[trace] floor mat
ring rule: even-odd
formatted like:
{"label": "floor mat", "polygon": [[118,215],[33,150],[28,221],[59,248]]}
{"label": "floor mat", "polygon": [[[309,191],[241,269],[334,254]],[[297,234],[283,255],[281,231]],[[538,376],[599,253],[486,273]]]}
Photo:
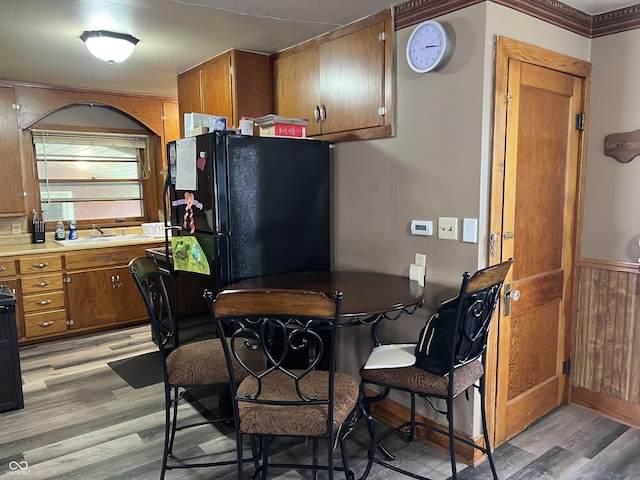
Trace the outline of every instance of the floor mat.
{"label": "floor mat", "polygon": [[107,363],[110,368],[131,386],[135,389],[143,388],[163,381],[161,361],[158,351],[154,351],[128,358],[110,362]]}

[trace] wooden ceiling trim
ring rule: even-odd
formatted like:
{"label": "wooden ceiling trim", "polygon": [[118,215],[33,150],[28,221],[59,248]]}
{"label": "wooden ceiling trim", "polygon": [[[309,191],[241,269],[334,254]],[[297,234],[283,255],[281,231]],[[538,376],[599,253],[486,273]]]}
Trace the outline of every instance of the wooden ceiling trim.
{"label": "wooden ceiling trim", "polygon": [[490,0],[496,3],[516,10],[562,28],[586,37],[590,39],[591,33],[592,19],[591,15],[580,11],[556,0]]}
{"label": "wooden ceiling trim", "polygon": [[597,15],[593,17],[592,38],[604,36],[640,28],[640,4]]}
{"label": "wooden ceiling trim", "polygon": [[411,0],[394,7],[395,30],[411,26],[432,18],[450,13],[482,2],[489,1],[508,7],[588,38],[593,38],[634,29],[640,28],[640,4],[592,16],[567,5],[557,0]]}
{"label": "wooden ceiling trim", "polygon": [[394,8],[395,30],[411,26],[426,20],[462,9],[479,3],[483,3],[486,0],[411,0],[402,4],[398,5]]}

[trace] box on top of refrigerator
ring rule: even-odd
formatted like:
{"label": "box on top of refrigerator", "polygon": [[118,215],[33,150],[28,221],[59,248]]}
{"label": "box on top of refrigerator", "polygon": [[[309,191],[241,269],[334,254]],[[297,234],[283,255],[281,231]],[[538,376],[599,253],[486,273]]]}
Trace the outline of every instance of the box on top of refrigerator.
{"label": "box on top of refrigerator", "polygon": [[204,133],[204,128],[208,128],[207,132],[218,131],[223,131],[227,130],[227,117],[210,115],[198,113],[186,113],[184,116],[184,125],[185,137],[194,136],[198,134]]}

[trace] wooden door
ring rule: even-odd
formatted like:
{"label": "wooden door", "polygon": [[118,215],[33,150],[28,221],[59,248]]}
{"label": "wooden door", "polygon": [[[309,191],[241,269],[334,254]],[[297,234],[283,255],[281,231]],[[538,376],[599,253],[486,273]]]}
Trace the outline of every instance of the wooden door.
{"label": "wooden door", "polygon": [[114,323],[117,319],[118,309],[116,302],[115,279],[115,268],[102,269],[70,273],[66,274],[68,279],[66,286],[67,300],[67,317],[70,322],[69,330],[76,330]]}
{"label": "wooden door", "polygon": [[204,63],[201,69],[203,114],[227,117],[228,126],[233,127],[233,116],[231,82],[231,52],[228,52]]}
{"label": "wooden door", "polygon": [[322,134],[374,127],[384,125],[384,117],[378,109],[385,106],[385,41],[378,37],[385,32],[385,22],[381,22],[319,45],[321,107],[325,106],[326,118],[322,126]]}
{"label": "wooden door", "polygon": [[13,107],[16,103],[14,89],[10,87],[0,87],[0,143],[0,163],[2,167],[2,176],[0,180],[0,188],[2,192],[2,200],[0,204],[0,216],[20,216],[25,214],[25,199],[23,195],[24,188],[19,144],[18,123],[16,111]]}
{"label": "wooden door", "polygon": [[178,75],[177,79],[178,101],[178,109],[180,133],[180,137],[184,137],[184,114],[189,113],[202,113],[201,82],[201,75],[200,68],[195,68]]}
{"label": "wooden door", "polygon": [[116,291],[117,321],[122,323],[144,319],[148,319],[148,313],[139,291],[130,273],[128,266],[123,266],[115,270],[117,282]]}
{"label": "wooden door", "polygon": [[[492,256],[492,263],[511,257],[515,259],[510,279],[505,286],[505,293],[512,292],[503,302],[498,320],[495,431],[495,444],[499,445],[568,399],[569,376],[563,373],[563,364],[569,358],[571,325],[575,320],[575,272],[577,264],[580,200],[582,146],[584,137],[576,122],[585,109],[586,79],[575,72],[563,72],[554,65],[540,65],[536,59],[548,57],[542,50],[513,43],[506,52],[499,44],[498,55],[506,55],[501,60],[506,71],[505,94],[495,91],[505,102],[504,129],[496,129],[496,135],[503,134],[503,163],[496,161],[492,197],[492,232],[498,236]],[[517,47],[521,54],[511,56],[511,49]]]}
{"label": "wooden door", "polygon": [[126,323],[147,318],[147,311],[126,265],[121,267],[101,269],[70,273],[67,275],[69,279],[67,286],[67,307],[68,317],[73,323],[69,327],[70,331],[120,323]]}
{"label": "wooden door", "polygon": [[315,118],[315,109],[320,103],[319,74],[319,52],[318,47],[312,47],[291,55],[278,57],[273,61],[274,77],[274,110],[281,116],[293,118],[306,118],[310,121],[307,131],[307,136],[313,136],[321,133],[321,125]]}
{"label": "wooden door", "polygon": [[273,113],[273,77],[271,63],[269,55],[239,50],[232,50],[232,91],[233,119],[228,119],[234,127],[238,127],[242,117],[259,117]]}

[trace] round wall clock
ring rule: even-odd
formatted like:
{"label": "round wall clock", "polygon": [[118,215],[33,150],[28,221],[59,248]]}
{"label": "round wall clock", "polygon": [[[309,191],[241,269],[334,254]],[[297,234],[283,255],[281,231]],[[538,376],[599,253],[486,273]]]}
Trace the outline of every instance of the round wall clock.
{"label": "round wall clock", "polygon": [[406,52],[406,58],[409,65],[416,73],[426,73],[436,69],[444,64],[448,58],[451,51],[451,41],[447,33],[443,27],[439,22],[432,20],[427,20],[416,26],[412,32],[407,43]]}

